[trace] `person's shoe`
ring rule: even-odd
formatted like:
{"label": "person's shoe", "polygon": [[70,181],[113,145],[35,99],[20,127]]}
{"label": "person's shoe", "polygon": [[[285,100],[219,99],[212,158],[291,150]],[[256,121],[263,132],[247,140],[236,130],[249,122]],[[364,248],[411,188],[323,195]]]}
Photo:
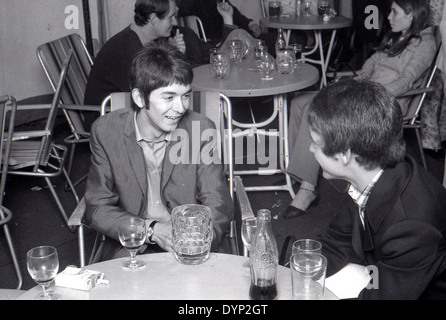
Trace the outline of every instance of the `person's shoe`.
{"label": "person's shoe", "polygon": [[[300,209],[290,204],[287,208],[282,215],[284,219],[291,219],[295,218],[304,214],[307,210]],[[312,194],[314,194],[314,199],[309,203],[308,207],[317,203],[319,199],[319,193],[317,189],[315,190],[311,190],[303,188],[301,188],[308,192]]]}
{"label": "person's shoe", "polygon": [[288,219],[292,219],[298,217],[302,215],[306,212],[291,205],[289,205],[286,209],[284,213],[282,215],[283,218]]}

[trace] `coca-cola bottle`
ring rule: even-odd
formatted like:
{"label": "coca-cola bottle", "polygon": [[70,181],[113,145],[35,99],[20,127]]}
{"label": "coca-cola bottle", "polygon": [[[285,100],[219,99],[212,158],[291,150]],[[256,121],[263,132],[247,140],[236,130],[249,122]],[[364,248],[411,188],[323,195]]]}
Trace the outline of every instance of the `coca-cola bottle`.
{"label": "coca-cola bottle", "polygon": [[276,242],[272,231],[271,222],[271,212],[266,209],[260,209],[257,214],[257,229],[251,244],[250,257],[251,284],[250,291],[250,298],[253,300],[272,300],[276,298],[278,294],[276,279],[276,274],[278,263],[278,251]]}

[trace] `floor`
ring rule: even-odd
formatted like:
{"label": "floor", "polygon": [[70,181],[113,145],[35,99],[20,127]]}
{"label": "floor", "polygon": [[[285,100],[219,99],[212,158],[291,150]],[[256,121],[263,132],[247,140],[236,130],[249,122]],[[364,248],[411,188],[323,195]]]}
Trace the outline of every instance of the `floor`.
{"label": "floor", "polygon": [[[4,205],[13,212],[13,218],[9,225],[23,277],[22,289],[26,290],[36,285],[26,271],[26,252],[33,247],[43,245],[51,245],[57,248],[60,261],[60,271],[69,265],[79,265],[77,234],[70,231],[65,224],[51,196],[42,179],[9,176],[7,183],[5,201]],[[286,208],[291,199],[290,195],[286,192],[252,192],[248,193],[254,211],[263,208],[271,209],[273,229],[280,251],[286,235],[294,235],[298,238],[313,238],[324,229],[336,215],[341,198],[341,193],[329,182],[321,178],[319,184],[320,197],[317,203],[309,209],[305,215],[292,220],[285,220],[280,215]],[[17,282],[3,233],[0,236],[0,288],[15,288]],[[74,166],[73,181],[85,174],[88,170],[90,153],[87,145],[78,147]],[[429,171],[440,180],[443,175],[444,151],[439,152],[426,152]],[[67,211],[72,212],[76,204],[72,195],[64,190],[64,185],[61,178],[55,178],[53,182]],[[261,177],[243,176],[244,185],[253,185],[261,183],[280,183],[282,176],[265,176]],[[58,142],[62,142],[64,137],[68,135],[67,127],[62,117],[58,119],[55,135]],[[87,249],[91,248],[95,235],[94,231],[86,230],[86,245]],[[419,158],[413,143],[414,139],[409,133],[408,138],[408,152]],[[81,196],[84,191],[84,185],[80,184],[76,189]]]}

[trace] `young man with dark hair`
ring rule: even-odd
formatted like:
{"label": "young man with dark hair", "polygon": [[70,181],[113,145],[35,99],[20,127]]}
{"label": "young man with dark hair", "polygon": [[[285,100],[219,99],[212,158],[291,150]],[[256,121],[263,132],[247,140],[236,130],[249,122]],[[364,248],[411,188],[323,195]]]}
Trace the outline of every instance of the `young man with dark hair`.
{"label": "young man with dark hair", "polygon": [[405,146],[403,138],[402,111],[396,99],[382,85],[368,81],[345,80],[321,90],[311,103],[308,117],[312,142],[310,149],[323,171],[324,179],[343,179],[350,183],[348,194],[337,217],[323,234],[318,237],[323,247],[323,253],[328,259],[327,277],[336,273],[350,263],[376,267],[378,271],[376,275],[377,279],[372,289],[363,289],[359,295],[359,299],[395,299],[446,298],[446,189],[430,174],[409,157],[405,157]]}
{"label": "young man with dark hair", "polygon": [[213,214],[214,237],[211,250],[217,250],[220,242],[233,217],[234,209],[229,192],[228,182],[220,161],[208,161],[204,158],[217,150],[216,139],[201,139],[210,131],[215,132],[215,126],[211,120],[189,109],[193,76],[192,68],[183,55],[177,48],[167,43],[150,43],[135,56],[131,67],[130,79],[133,107],[115,111],[99,118],[92,126],[91,137],[92,163],[87,182],[85,196],[87,206],[86,221],[93,229],[107,236],[106,246],[102,259],[109,259],[126,254],[118,239],[117,226],[119,221],[134,215],[144,218],[150,235],[140,252],[172,251],[171,226],[171,211],[177,206],[187,204],[201,204],[209,207]]}

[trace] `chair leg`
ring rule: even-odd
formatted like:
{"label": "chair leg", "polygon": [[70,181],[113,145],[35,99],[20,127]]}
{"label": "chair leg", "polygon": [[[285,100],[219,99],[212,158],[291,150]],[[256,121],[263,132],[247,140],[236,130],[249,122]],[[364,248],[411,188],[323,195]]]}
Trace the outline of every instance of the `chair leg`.
{"label": "chair leg", "polygon": [[62,216],[69,229],[71,230],[73,229],[69,226],[68,225],[68,219],[67,215],[59,198],[49,178],[46,177],[44,178],[50,190]]}
{"label": "chair leg", "polygon": [[427,171],[428,169],[425,157],[424,152],[422,145],[420,130],[417,127],[415,130],[417,141],[422,162],[423,166]]}
{"label": "chair leg", "polygon": [[67,183],[69,187],[69,189],[72,193],[76,201],[76,203],[79,203],[80,201],[79,197],[75,189],[75,187],[72,182],[66,169],[64,167],[63,169],[63,173],[65,177]]}
{"label": "chair leg", "polygon": [[81,224],[78,228],[78,240],[79,250],[80,262],[80,266],[81,268],[85,267],[85,253],[84,238],[84,234],[83,225]]}
{"label": "chair leg", "polygon": [[[23,283],[23,279],[22,276],[17,257],[15,251],[11,236],[7,225],[6,222],[3,226],[4,231],[5,235],[8,245],[12,259],[17,278],[18,283],[16,289],[21,289]],[[0,210],[1,215],[1,219],[4,220],[6,217],[5,213],[11,216],[11,212],[7,209],[5,207],[1,207]]]}

